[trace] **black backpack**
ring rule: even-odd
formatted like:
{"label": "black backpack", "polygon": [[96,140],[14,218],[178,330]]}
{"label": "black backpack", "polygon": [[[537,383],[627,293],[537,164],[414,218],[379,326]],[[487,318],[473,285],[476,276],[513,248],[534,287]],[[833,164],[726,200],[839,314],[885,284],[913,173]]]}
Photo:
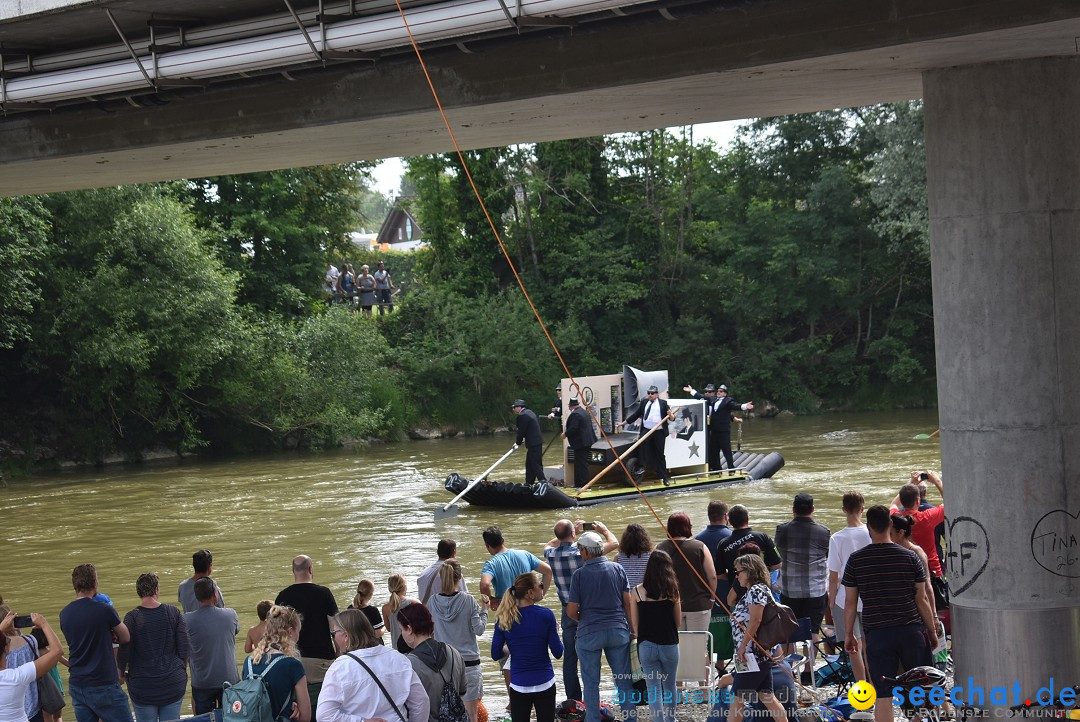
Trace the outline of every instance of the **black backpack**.
{"label": "black backpack", "polygon": [[453,683],[454,675],[454,658],[450,654],[451,664],[451,672],[449,681],[443,676],[441,669],[432,668],[429,663],[428,666],[439,673],[444,683],[439,702],[437,722],[469,722],[469,716],[464,704]]}

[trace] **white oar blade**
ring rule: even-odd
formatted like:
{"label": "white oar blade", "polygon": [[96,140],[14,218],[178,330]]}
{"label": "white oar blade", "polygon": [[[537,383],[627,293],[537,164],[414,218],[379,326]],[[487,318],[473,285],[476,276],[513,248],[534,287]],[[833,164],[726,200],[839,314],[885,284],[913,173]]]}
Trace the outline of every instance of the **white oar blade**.
{"label": "white oar blade", "polygon": [[435,510],[434,515],[434,521],[439,521],[443,519],[457,516],[461,509],[456,505],[452,505],[446,508],[440,507]]}

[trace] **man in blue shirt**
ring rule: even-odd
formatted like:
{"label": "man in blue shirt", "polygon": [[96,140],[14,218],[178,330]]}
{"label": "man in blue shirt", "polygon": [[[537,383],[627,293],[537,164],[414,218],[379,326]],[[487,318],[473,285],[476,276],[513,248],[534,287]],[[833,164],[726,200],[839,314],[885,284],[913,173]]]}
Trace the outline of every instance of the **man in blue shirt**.
{"label": "man in blue shirt", "polygon": [[567,616],[578,622],[576,650],[580,662],[587,722],[600,722],[600,690],[601,652],[606,656],[618,690],[618,700],[627,720],[634,715],[635,705],[632,699],[633,688],[631,679],[629,610],[630,600],[627,580],[622,567],[603,556],[604,540],[594,532],[586,532],[578,539],[578,548],[585,563],[572,576],[566,611]]}
{"label": "man in blue shirt", "polygon": [[[486,549],[492,557],[483,564],[480,585],[481,594],[489,596],[489,605],[492,610],[497,610],[500,602],[507,589],[511,588],[518,575],[532,571],[538,571],[542,574],[541,589],[545,594],[550,586],[552,578],[551,567],[532,554],[523,550],[507,549],[499,527],[492,526],[485,529],[482,534]],[[510,673],[506,666],[507,656],[499,661],[508,693],[510,682]]]}
{"label": "man in blue shirt", "polygon": [[[543,552],[545,558],[551,568],[555,584],[562,607],[561,628],[564,647],[563,668],[564,690],[567,698],[581,701],[581,686],[578,676],[578,660],[576,649],[577,622],[567,616],[566,611],[569,591],[573,575],[584,562],[578,547],[577,535],[583,528],[585,521],[572,522],[568,519],[561,519],[555,525],[554,530],[555,538],[548,543]],[[599,521],[591,524],[607,538],[602,551],[606,554],[618,548],[618,540],[608,528]]]}
{"label": "man in blue shirt", "polygon": [[481,593],[491,596],[489,607],[496,610],[506,590],[511,587],[517,576],[530,571],[539,571],[542,576],[541,587],[546,594],[552,579],[551,567],[534,555],[523,550],[506,549],[503,537],[499,528],[492,526],[484,530],[483,535],[485,546],[492,557],[483,564],[480,586]]}
{"label": "man in blue shirt", "polygon": [[[719,553],[719,545],[731,536],[732,532],[728,525],[728,507],[723,501],[713,500],[708,503],[707,512],[709,525],[694,538],[703,543],[713,553],[714,568],[717,573],[716,595],[719,599],[726,600],[729,587],[729,583],[724,573],[723,560]],[[714,610],[724,611],[722,607],[714,601]]]}
{"label": "man in blue shirt", "polygon": [[130,633],[111,605],[92,599],[98,592],[98,580],[94,564],[82,564],[75,567],[72,573],[72,582],[77,597],[60,612],[60,623],[69,649],[69,689],[77,722],[133,722],[127,697],[120,685],[117,666],[113,650],[113,641],[123,644],[130,641]]}

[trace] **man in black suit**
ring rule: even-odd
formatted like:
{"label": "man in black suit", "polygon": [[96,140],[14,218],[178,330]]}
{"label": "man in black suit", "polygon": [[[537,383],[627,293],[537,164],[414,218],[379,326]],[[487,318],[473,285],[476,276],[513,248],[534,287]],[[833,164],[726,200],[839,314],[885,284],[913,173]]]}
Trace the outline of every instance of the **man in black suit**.
{"label": "man in black suit", "polygon": [[543,438],[537,416],[533,411],[527,409],[523,400],[518,399],[512,402],[512,407],[517,415],[516,423],[517,433],[516,443],[520,445],[524,444],[527,450],[526,456],[525,484],[532,484],[536,481],[546,482],[542,461],[543,451]]}
{"label": "man in black suit", "polygon": [[565,430],[561,437],[567,441],[574,454],[574,483],[576,488],[580,488],[590,481],[588,468],[590,448],[597,439],[593,427],[592,421],[587,413],[579,404],[579,400],[574,398],[569,401],[570,412],[567,418]]}
{"label": "man in black suit", "polygon": [[[683,391],[690,394],[693,398],[705,400],[705,410],[708,421],[708,465],[710,471],[721,470],[722,433],[720,428],[721,423],[716,414],[717,401],[716,396],[716,387],[710,383],[705,386],[703,395],[689,385],[683,387]],[[730,449],[730,420],[727,424],[729,441],[727,445]]]}
{"label": "man in black suit", "polygon": [[559,420],[561,421],[563,411],[562,404],[562,391],[561,386],[555,386],[556,398],[550,412],[547,416],[548,419]]}
{"label": "man in black suit", "polygon": [[668,421],[673,419],[666,400],[658,398],[658,387],[650,386],[647,392],[647,400],[643,403],[623,422],[617,423],[620,427],[640,419],[642,420],[639,437],[658,425],[662,426],[662,430],[653,434],[639,447],[642,463],[648,469],[653,469],[661,478],[665,486],[670,485],[671,481],[666,464],[665,451],[665,443],[668,430]]}
{"label": "man in black suit", "polygon": [[[734,473],[734,465],[731,444],[731,425],[733,418],[736,423],[742,423],[742,418],[732,416],[733,412],[740,409],[746,411],[754,409],[752,403],[741,403],[728,396],[728,388],[722,384],[716,391],[716,399],[713,405],[715,409],[710,417],[710,435],[716,435],[717,445],[725,459],[730,473]],[[712,445],[713,438],[710,438],[710,470],[714,468],[712,464]],[[715,469],[720,469],[718,457]]]}

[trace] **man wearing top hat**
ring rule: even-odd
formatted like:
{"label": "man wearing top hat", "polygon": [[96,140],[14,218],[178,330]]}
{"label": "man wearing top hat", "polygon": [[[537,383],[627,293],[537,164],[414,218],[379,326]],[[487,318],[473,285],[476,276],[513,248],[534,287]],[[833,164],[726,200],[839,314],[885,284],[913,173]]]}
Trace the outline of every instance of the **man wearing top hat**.
{"label": "man wearing top hat", "polygon": [[525,484],[532,484],[537,481],[546,482],[542,461],[543,451],[543,438],[536,413],[526,408],[524,400],[518,399],[513,401],[512,407],[517,416],[516,422],[517,430],[516,444],[526,446],[526,459]]}
{"label": "man wearing top hat", "polygon": [[574,484],[576,488],[580,488],[589,482],[590,478],[588,469],[590,449],[597,439],[593,427],[592,421],[585,409],[581,407],[577,398],[572,398],[569,402],[570,413],[567,418],[565,431],[562,435],[574,453]]}
{"label": "man wearing top hat", "polygon": [[650,386],[647,392],[647,399],[623,422],[618,422],[615,426],[620,427],[640,419],[642,420],[639,436],[642,436],[658,425],[662,426],[661,431],[653,434],[640,446],[642,462],[647,469],[653,469],[661,478],[665,486],[670,485],[671,481],[666,464],[665,443],[668,431],[668,421],[674,418],[670,415],[668,401],[658,398],[658,387]]}

